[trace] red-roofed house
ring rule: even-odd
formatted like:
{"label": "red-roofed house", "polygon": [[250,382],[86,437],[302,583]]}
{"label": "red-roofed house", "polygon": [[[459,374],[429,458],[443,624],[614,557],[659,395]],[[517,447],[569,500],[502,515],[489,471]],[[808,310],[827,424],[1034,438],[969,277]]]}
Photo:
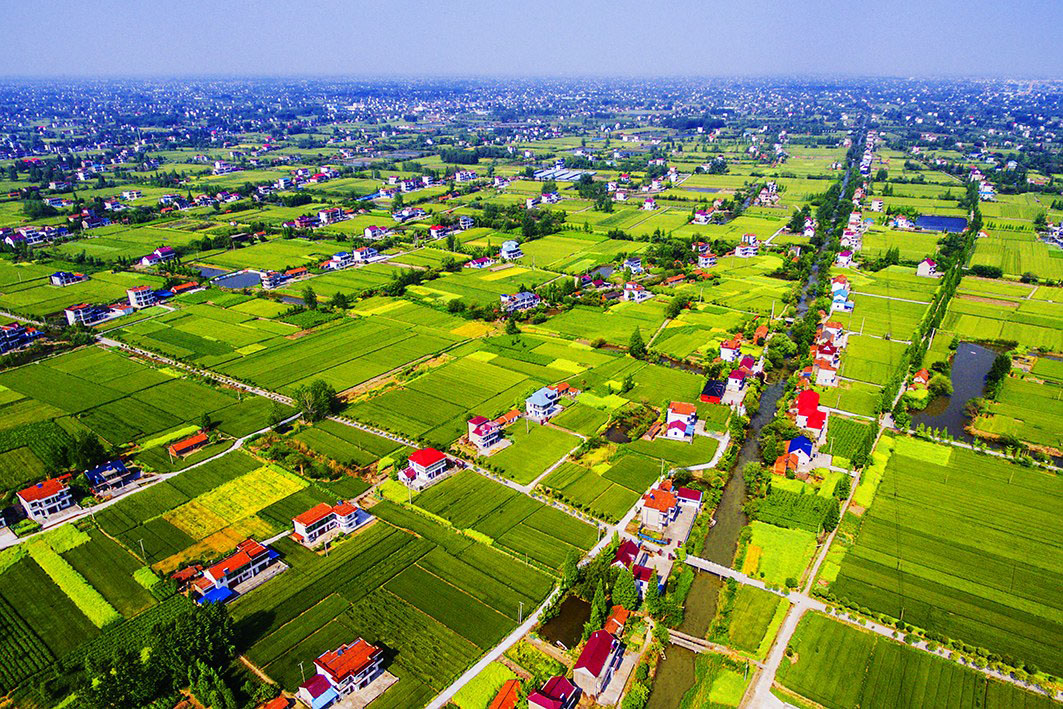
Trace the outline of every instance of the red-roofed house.
{"label": "red-roofed house", "polygon": [[628,618],[630,614],[629,610],[620,605],[614,605],[611,610],[610,614],[605,623],[603,629],[611,635],[618,638],[622,635]]}
{"label": "red-roofed house", "polygon": [[505,682],[486,709],[515,709],[520,697],[520,691],[521,683],[519,679],[510,679]]}
{"label": "red-roofed house", "polygon": [[598,630],[591,634],[574,667],[573,674],[573,681],[583,692],[592,697],[598,697],[605,689],[622,660],[622,646],[616,638],[603,630]]}
{"label": "red-roofed house", "polygon": [[911,389],[923,389],[927,388],[930,376],[929,370],[922,368],[913,375]]}
{"label": "red-roofed house", "polygon": [[42,523],[49,517],[63,510],[71,507],[75,504],[68,483],[72,475],[66,474],[37,483],[19,491],[17,495],[19,501],[29,518]]}
{"label": "red-roofed house", "polygon": [[753,341],[754,345],[759,345],[766,338],[769,333],[769,328],[765,325],[759,325],[754,332]]}
{"label": "red-roofed house", "polygon": [[501,441],[501,425],[478,414],[468,421],[468,439],[471,444],[475,445],[480,454],[484,454]]}
{"label": "red-roofed house", "polygon": [[663,484],[659,487],[650,489],[647,494],[643,496],[640,502],[641,510],[641,517],[643,525],[657,531],[663,531],[678,518],[680,511],[679,501],[671,490],[670,485]]}
{"label": "red-roofed house", "polygon": [[449,469],[450,461],[446,455],[434,448],[424,448],[416,451],[409,456],[407,469],[400,474],[400,480],[405,484],[419,489],[431,484],[443,475]]}
{"label": "red-roofed house", "polygon": [[795,415],[795,422],[797,426],[811,431],[820,436],[825,433],[827,412],[819,406],[820,397],[818,393],[810,389],[806,389],[799,393],[791,410]]}
{"label": "red-roofed house", "polygon": [[178,457],[183,457],[203,447],[209,442],[209,438],[205,432],[201,431],[192,436],[172,444],[168,448],[170,455]]}
{"label": "red-roofed house", "polygon": [[742,342],[742,334],[738,333],[734,338],[721,342],[720,347],[720,356],[724,361],[731,362],[737,360],[740,354],[740,349]]}
{"label": "red-roofed house", "polygon": [[323,653],[314,662],[318,675],[323,676],[341,697],[368,686],[380,673],[384,657],[382,650],[359,637],[355,642],[344,645],[334,650]]}
{"label": "red-roofed house", "polygon": [[531,693],[528,697],[528,704],[530,709],[573,709],[578,705],[582,691],[564,676],[553,676],[539,690]]}
{"label": "red-roofed house", "polygon": [[223,601],[231,598],[234,587],[255,578],[279,560],[279,555],[273,550],[249,538],[237,544],[234,553],[204,570],[202,576],[193,583],[193,587],[199,594],[201,602],[219,600]]}
{"label": "red-roofed house", "polygon": [[664,435],[667,439],[692,441],[697,420],[696,406],[692,404],[683,402],[671,402],[667,410]]}
{"label": "red-roofed house", "polygon": [[371,521],[371,515],[352,503],[345,501],[335,505],[322,502],[293,518],[293,538],[300,543],[311,548],[338,535],[350,533]]}
{"label": "red-roofed house", "polygon": [[916,275],[922,277],[936,277],[939,275],[936,269],[937,263],[932,259],[926,258],[918,264],[916,270]]}
{"label": "red-roofed house", "polygon": [[629,539],[625,539],[619,546],[614,556],[612,566],[622,566],[629,569],[637,557],[640,549],[638,544]]}

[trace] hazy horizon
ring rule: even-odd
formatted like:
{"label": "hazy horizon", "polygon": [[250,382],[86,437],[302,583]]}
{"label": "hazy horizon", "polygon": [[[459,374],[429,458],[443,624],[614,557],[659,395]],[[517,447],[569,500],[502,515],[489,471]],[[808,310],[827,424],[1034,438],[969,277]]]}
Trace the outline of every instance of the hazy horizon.
{"label": "hazy horizon", "polygon": [[1063,78],[1063,58],[1056,35],[1063,24],[1063,3],[1047,0],[1005,3],[976,0],[961,5],[940,0],[856,4],[835,0],[813,3],[708,4],[680,0],[655,8],[627,1],[583,4],[551,1],[529,4],[458,1],[443,6],[424,2],[355,5],[329,0],[309,4],[230,2],[141,3],[130,0],[102,0],[89,6],[61,0],[43,5],[2,0],[0,76],[7,78],[461,78],[759,78],[802,77],[972,79],[1005,78],[1032,80]]}

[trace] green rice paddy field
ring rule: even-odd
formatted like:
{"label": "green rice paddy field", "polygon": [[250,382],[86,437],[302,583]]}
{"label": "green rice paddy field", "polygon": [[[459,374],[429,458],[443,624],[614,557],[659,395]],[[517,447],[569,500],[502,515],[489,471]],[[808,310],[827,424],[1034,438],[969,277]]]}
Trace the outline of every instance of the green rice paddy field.
{"label": "green rice paddy field", "polygon": [[845,555],[839,576],[830,589],[837,597],[904,620],[919,627],[1031,663],[1057,675],[1063,668],[1063,651],[1055,640],[1063,630],[1060,595],[1063,584],[1061,543],[1054,531],[1063,508],[1063,490],[1057,476],[958,448],[899,437],[870,510],[863,516],[855,545]]}
{"label": "green rice paddy field", "polygon": [[867,709],[872,708],[893,709],[949,706],[959,709],[1048,709],[1055,705],[1051,699],[990,679],[971,669],[815,613],[808,613],[801,620],[790,645],[795,660],[782,662],[777,678],[783,686],[829,709]]}

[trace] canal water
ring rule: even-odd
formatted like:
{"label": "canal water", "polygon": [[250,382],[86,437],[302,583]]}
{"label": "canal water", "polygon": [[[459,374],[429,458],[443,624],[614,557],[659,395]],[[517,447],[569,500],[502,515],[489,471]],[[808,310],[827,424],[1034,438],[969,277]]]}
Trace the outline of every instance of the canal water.
{"label": "canal water", "polygon": [[972,442],[974,438],[963,429],[970,419],[965,412],[965,407],[968,401],[983,395],[986,377],[997,355],[994,350],[971,343],[964,342],[959,345],[954,357],[951,370],[951,380],[954,394],[948,396],[934,397],[924,410],[913,414],[911,426],[915,429],[920,423],[927,427],[946,430],[954,439]]}
{"label": "canal water", "polygon": [[[714,515],[715,523],[708,534],[699,555],[703,558],[731,567],[737,547],[739,535],[748,521],[743,509],[746,498],[746,485],[742,471],[747,464],[759,460],[759,432],[774,418],[777,403],[785,391],[786,378],[784,373],[762,391],[758,412],[751,420],[733,470],[723,490]],[[696,682],[695,653],[669,644],[658,667],[646,709],[674,709]],[[696,637],[705,637],[716,612],[719,593],[723,585],[723,580],[712,574],[698,571],[688,596],[681,631]],[[808,312],[809,295],[819,279],[818,267],[814,266],[796,307],[798,319]],[[839,204],[844,200],[848,175],[843,178]]]}
{"label": "canal water", "polygon": [[962,217],[953,217],[933,215],[919,215],[915,221],[915,226],[921,229],[959,233],[965,230],[967,226],[967,219]]}

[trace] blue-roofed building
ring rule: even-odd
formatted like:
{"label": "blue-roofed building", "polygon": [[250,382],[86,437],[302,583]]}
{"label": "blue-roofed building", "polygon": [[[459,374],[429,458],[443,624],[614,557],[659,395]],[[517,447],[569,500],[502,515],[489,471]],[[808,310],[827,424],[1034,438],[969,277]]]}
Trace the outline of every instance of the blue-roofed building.
{"label": "blue-roofed building", "polygon": [[223,587],[221,588],[212,588],[198,598],[197,602],[201,604],[210,603],[224,603],[236,596],[236,593],[228,588]]}
{"label": "blue-roofed building", "polygon": [[99,496],[107,496],[116,494],[140,477],[139,471],[135,470],[131,471],[127,469],[123,461],[116,459],[85,471],[85,475],[94,495]]}
{"label": "blue-roofed building", "polygon": [[503,260],[515,260],[523,257],[523,253],[518,242],[514,240],[507,240],[502,245],[499,256]]}
{"label": "blue-roofed building", "polygon": [[558,403],[559,393],[547,387],[543,387],[535,392],[526,399],[526,412],[529,418],[543,422],[560,412],[561,408]]}
{"label": "blue-roofed building", "polygon": [[811,440],[804,436],[799,436],[789,440],[787,452],[796,454],[804,459],[803,462],[810,460],[813,454],[813,444]]}
{"label": "blue-roofed building", "polygon": [[53,285],[63,287],[82,281],[87,280],[87,276],[80,273],[74,273],[62,271],[58,271],[50,275],[50,283]]}

